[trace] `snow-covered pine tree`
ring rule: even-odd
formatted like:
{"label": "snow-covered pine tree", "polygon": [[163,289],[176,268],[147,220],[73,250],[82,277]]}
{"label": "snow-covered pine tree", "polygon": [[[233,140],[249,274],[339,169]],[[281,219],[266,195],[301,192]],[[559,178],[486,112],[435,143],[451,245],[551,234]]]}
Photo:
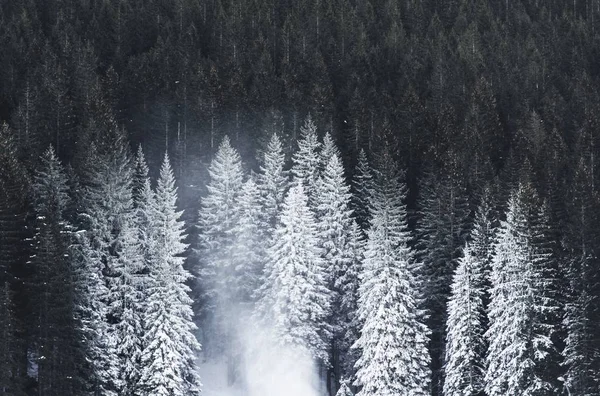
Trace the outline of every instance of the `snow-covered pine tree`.
{"label": "snow-covered pine tree", "polygon": [[463,250],[462,256],[458,261],[458,266],[454,276],[450,300],[448,304],[448,317],[446,325],[447,332],[446,339],[445,378],[443,390],[445,396],[466,395],[476,395],[481,393],[484,387],[486,342],[484,334],[487,329],[488,322],[486,313],[489,300],[489,276],[493,254],[493,249],[495,229],[493,214],[491,192],[489,188],[484,188],[479,206],[476,212],[473,227],[470,237],[470,241]]}
{"label": "snow-covered pine tree", "polygon": [[301,184],[292,187],[288,193],[284,202],[279,224],[276,230],[272,246],[268,250],[268,261],[265,283],[261,289],[257,312],[262,321],[274,329],[276,339],[283,344],[306,349],[314,359],[323,363],[328,361],[328,345],[330,338],[330,331],[326,321],[330,314],[331,306],[331,294],[327,286],[326,268],[322,259],[314,216],[308,207],[308,199]]}
{"label": "snow-covered pine tree", "polygon": [[134,205],[137,209],[139,203],[144,201],[149,184],[150,185],[148,176],[149,170],[141,144],[139,145],[133,163],[132,188],[132,196]]}
{"label": "snow-covered pine tree", "polygon": [[144,396],[178,396],[199,395],[201,385],[195,368],[195,353],[201,348],[193,333],[196,327],[193,322],[192,301],[189,295],[190,290],[186,283],[190,276],[183,266],[185,260],[182,256],[188,246],[184,242],[184,223],[180,219],[182,212],[177,211],[177,189],[168,156],[165,154],[156,189],[155,199],[152,204],[152,226],[154,230],[149,272],[148,297],[143,315],[144,334],[143,343],[144,347],[141,358],[141,371],[137,394]]}
{"label": "snow-covered pine tree", "polygon": [[270,230],[273,230],[276,224],[278,215],[280,210],[286,193],[289,186],[289,181],[288,172],[284,171],[285,161],[285,156],[281,141],[278,135],[274,133],[271,137],[266,150],[263,156],[259,174],[256,181],[261,197],[261,203],[263,210],[263,220],[268,226]]}
{"label": "snow-covered pine tree", "polygon": [[227,135],[221,143],[208,169],[210,180],[207,186],[208,192],[206,196],[202,198],[199,214],[199,236],[200,244],[198,254],[200,258],[199,279],[201,288],[203,292],[202,301],[202,314],[206,323],[204,347],[207,354],[217,351],[221,348],[221,338],[217,335],[219,323],[223,321],[221,309],[227,307],[231,301],[237,297],[237,291],[234,287],[237,283],[236,274],[231,257],[231,251],[235,236],[235,230],[239,220],[238,209],[238,203],[243,183],[243,173],[240,155],[231,145]]}
{"label": "snow-covered pine tree", "polygon": [[471,245],[467,243],[459,260],[457,269],[454,275],[448,309],[446,344],[445,378],[443,392],[445,396],[470,396],[479,395],[484,387],[485,361],[485,340],[484,335],[486,323],[484,301],[486,271],[484,267],[486,263],[474,254]]}
{"label": "snow-covered pine tree", "polygon": [[[99,331],[96,341],[97,351],[93,352],[93,358],[99,360],[91,363],[95,370],[95,376],[92,380],[95,391],[108,395],[126,391],[125,387],[130,383],[121,377],[128,371],[123,368],[133,366],[131,359],[136,359],[139,354],[140,342],[128,343],[125,349],[124,337],[140,337],[131,333],[134,319],[123,309],[133,308],[136,304],[130,301],[136,297],[134,282],[135,273],[140,270],[141,257],[137,247],[137,235],[135,228],[131,187],[132,173],[127,144],[124,133],[116,128],[109,133],[101,149],[97,150],[92,147],[83,181],[85,186],[84,209],[81,222],[87,231],[80,256],[84,267],[91,267],[90,272],[101,272],[105,288],[97,285],[83,287],[92,287],[92,296],[96,301],[89,301],[89,308],[98,311],[91,315],[100,314],[104,324],[95,323],[96,328],[89,331]],[[134,345],[138,352],[134,353],[128,349]]]}
{"label": "snow-covered pine tree", "polygon": [[339,378],[342,355],[346,355],[348,351],[339,349],[347,329],[342,324],[342,319],[345,315],[341,310],[341,302],[342,294],[336,285],[336,280],[343,276],[355,259],[352,255],[356,252],[349,249],[351,226],[352,222],[350,205],[351,193],[345,179],[343,165],[340,158],[335,152],[337,148],[332,144],[330,157],[318,181],[315,203],[315,211],[317,219],[317,232],[326,271],[328,286],[332,293],[333,316],[330,320],[332,324],[333,335],[331,348],[333,357],[332,363],[334,376]]}
{"label": "snow-covered pine tree", "polygon": [[428,328],[421,322],[423,315],[419,306],[420,286],[414,273],[413,254],[409,242],[411,238],[407,225],[405,200],[406,196],[406,185],[400,182],[396,165],[386,152],[382,157],[373,197],[373,216],[367,242],[359,292],[358,314],[362,324],[361,335],[354,347],[360,349],[360,357],[356,363],[357,371],[355,383],[360,389],[356,396],[424,396],[430,394],[431,372],[429,367],[430,359],[428,351]]}
{"label": "snow-covered pine tree", "polygon": [[63,168],[51,146],[41,157],[39,166],[35,173],[33,186],[34,206],[36,216],[35,233],[32,244],[33,252],[30,261],[33,273],[30,291],[32,296],[30,301],[33,329],[32,333],[38,368],[37,375],[39,395],[45,395],[50,393],[75,394],[79,392],[76,381],[78,369],[82,356],[75,330],[77,326],[74,320],[74,286],[68,249],[72,227],[65,221],[65,212],[69,201],[67,179]]}
{"label": "snow-covered pine tree", "polygon": [[349,380],[343,379],[340,382],[340,386],[336,394],[336,396],[354,396],[354,394],[351,389],[350,385],[351,385]]}
{"label": "snow-covered pine tree", "polygon": [[432,362],[432,385],[434,395],[442,392],[445,341],[446,337],[447,305],[452,279],[462,247],[469,231],[467,223],[469,212],[464,173],[457,169],[456,161],[454,157],[444,169],[438,168],[426,175],[421,186],[421,205],[417,244],[419,248],[418,252],[422,267],[419,272],[424,282],[424,300],[428,315],[427,324],[431,331],[430,347]]}
{"label": "snow-covered pine tree", "polygon": [[587,161],[581,159],[579,164],[573,185],[572,198],[569,203],[570,215],[570,223],[566,233],[571,249],[569,253],[570,261],[565,271],[568,282],[568,288],[563,321],[567,334],[563,351],[564,386],[568,388],[572,395],[594,395],[600,388],[600,346],[597,341],[600,333],[597,319],[599,305],[597,287],[598,283],[595,269],[600,265],[595,242],[598,237],[598,224],[600,209],[593,186],[594,180]]}
{"label": "snow-covered pine tree", "polygon": [[340,294],[340,299],[337,316],[341,337],[339,345],[340,355],[340,368],[343,375],[347,378],[354,378],[355,372],[355,365],[358,358],[358,350],[350,348],[360,336],[361,324],[357,315],[358,305],[360,278],[364,256],[365,241],[363,233],[356,221],[352,220],[350,227],[348,244],[346,245],[347,253],[346,255],[352,259],[344,262],[345,266],[340,271],[335,280],[335,288]]}
{"label": "snow-covered pine tree", "polygon": [[371,200],[373,185],[373,170],[369,164],[366,153],[362,147],[359,152],[358,160],[352,182],[353,195],[352,198],[352,207],[354,211],[355,218],[363,231],[367,230],[371,216]]}
{"label": "snow-covered pine tree", "polygon": [[506,220],[500,226],[494,257],[492,261],[490,303],[488,308],[489,328],[486,333],[488,344],[486,380],[486,392],[491,396],[507,396],[549,394],[556,394],[557,390],[545,371],[555,350],[552,340],[553,327],[547,323],[548,315],[557,311],[557,304],[547,292],[552,289],[552,279],[546,272],[550,256],[536,234],[540,216],[540,205],[533,187],[527,183],[520,183],[518,189],[509,200]]}
{"label": "snow-covered pine tree", "polygon": [[305,186],[305,192],[308,197],[310,205],[312,206],[315,198],[319,173],[319,169],[321,158],[319,153],[322,144],[318,141],[317,129],[316,125],[309,114],[300,130],[301,136],[297,143],[299,149],[292,155],[292,164],[291,173],[295,182],[299,181]]}
{"label": "snow-covered pine tree", "polygon": [[239,220],[234,232],[235,236],[232,252],[233,267],[236,273],[234,277],[236,282],[233,287],[237,290],[239,303],[250,303],[256,295],[264,265],[266,253],[265,232],[267,225],[263,222],[260,192],[254,180],[255,176],[251,175],[242,187],[238,202],[238,210]]}
{"label": "snow-covered pine tree", "polygon": [[333,137],[331,136],[330,132],[326,132],[323,138],[321,149],[319,154],[320,158],[320,163],[319,170],[321,173],[324,172],[327,165],[332,157],[335,156],[341,158],[341,153],[334,141]]}

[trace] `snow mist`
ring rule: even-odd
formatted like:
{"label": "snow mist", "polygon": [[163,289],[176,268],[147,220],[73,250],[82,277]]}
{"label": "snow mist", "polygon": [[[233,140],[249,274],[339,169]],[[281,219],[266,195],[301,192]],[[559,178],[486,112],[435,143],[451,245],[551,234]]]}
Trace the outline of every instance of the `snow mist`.
{"label": "snow mist", "polygon": [[247,331],[241,335],[245,350],[243,362],[242,374],[248,396],[318,396],[324,393],[319,391],[320,387],[319,377],[313,359],[304,348],[281,345],[281,340],[274,339],[272,330],[256,326],[246,327]]}

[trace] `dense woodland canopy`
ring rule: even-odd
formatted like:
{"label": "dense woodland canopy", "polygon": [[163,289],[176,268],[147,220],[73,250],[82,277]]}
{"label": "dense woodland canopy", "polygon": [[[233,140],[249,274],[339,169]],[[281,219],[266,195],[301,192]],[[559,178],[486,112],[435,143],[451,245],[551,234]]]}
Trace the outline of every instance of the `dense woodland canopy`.
{"label": "dense woodland canopy", "polygon": [[[436,395],[600,395],[600,296],[598,163],[600,140],[600,1],[348,0],[4,0],[0,8],[0,395],[196,395],[201,387],[193,358],[202,347],[204,357],[231,356],[231,381],[237,380],[235,318],[240,307],[255,306],[253,317],[273,323],[279,340],[304,346],[316,361],[331,395]],[[390,354],[380,357],[377,345],[385,345]],[[408,362],[403,350],[418,357]]]}

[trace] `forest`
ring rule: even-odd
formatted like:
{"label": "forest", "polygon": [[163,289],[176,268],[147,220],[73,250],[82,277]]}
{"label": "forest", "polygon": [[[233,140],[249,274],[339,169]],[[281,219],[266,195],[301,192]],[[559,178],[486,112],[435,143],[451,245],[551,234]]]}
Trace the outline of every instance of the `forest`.
{"label": "forest", "polygon": [[0,394],[15,396],[190,396],[493,396],[600,396],[600,204],[597,148],[600,144],[600,31],[600,0],[20,0],[0,0]]}

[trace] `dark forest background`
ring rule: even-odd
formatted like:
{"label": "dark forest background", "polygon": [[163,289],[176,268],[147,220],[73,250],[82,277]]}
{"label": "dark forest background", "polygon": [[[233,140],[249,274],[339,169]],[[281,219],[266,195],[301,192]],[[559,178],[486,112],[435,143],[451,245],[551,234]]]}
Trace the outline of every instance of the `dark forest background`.
{"label": "dark forest background", "polygon": [[[114,121],[127,133],[132,147],[142,144],[151,169],[157,171],[167,149],[179,184],[179,198],[189,224],[194,224],[211,157],[226,134],[249,168],[256,168],[255,153],[263,148],[274,131],[280,134],[290,155],[304,118],[310,113],[321,134],[329,131],[342,151],[349,178],[361,148],[372,158],[383,146],[390,147],[406,173],[409,192],[410,223],[434,261],[455,262],[483,190],[490,185],[501,214],[511,188],[525,176],[549,204],[556,247],[564,273],[565,300],[585,289],[592,299],[584,315],[593,323],[600,319],[597,302],[600,296],[598,260],[598,145],[600,141],[600,0],[516,0],[494,1],[439,0],[1,0],[0,9],[0,283],[8,284],[14,296],[24,389],[31,386],[26,378],[29,258],[32,217],[29,183],[43,151],[52,143],[59,158],[75,172],[88,157],[90,144],[102,142],[107,124]],[[600,368],[597,349],[600,330],[594,329],[587,340],[596,370]],[[441,268],[442,276],[450,276],[450,269]]]}

